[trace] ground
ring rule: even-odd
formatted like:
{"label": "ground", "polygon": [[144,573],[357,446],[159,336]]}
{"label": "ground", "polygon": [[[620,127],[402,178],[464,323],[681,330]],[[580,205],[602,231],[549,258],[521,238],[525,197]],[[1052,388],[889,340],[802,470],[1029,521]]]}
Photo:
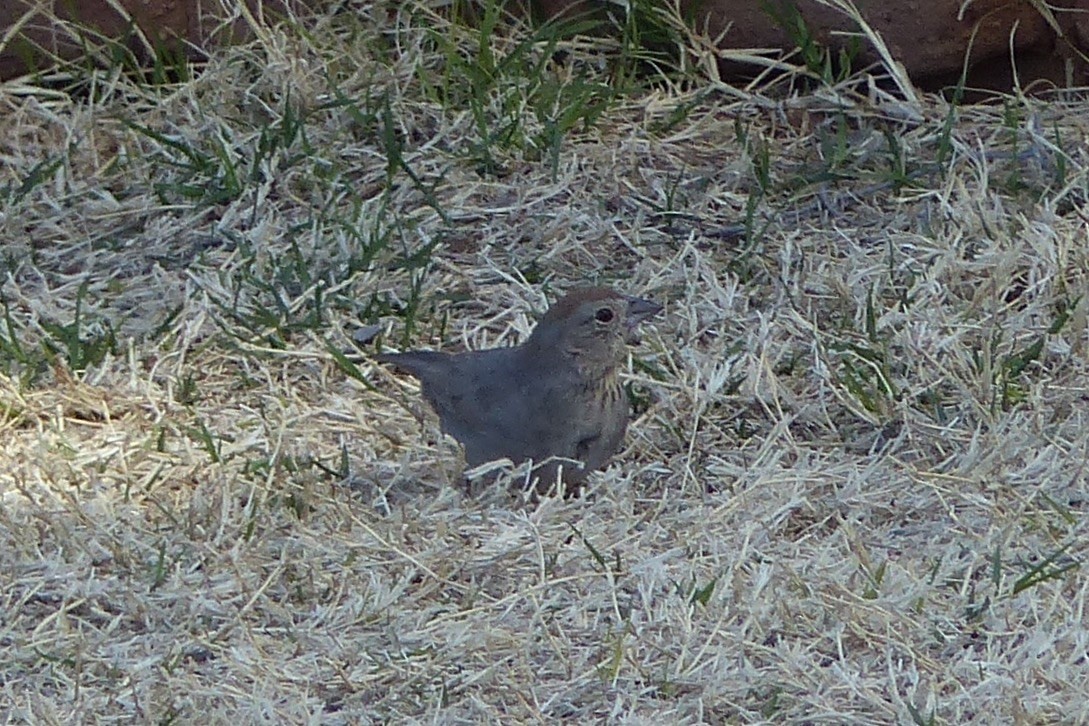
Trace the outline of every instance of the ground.
{"label": "ground", "polygon": [[[706,45],[666,14],[624,23],[610,39],[529,25],[485,9],[463,17],[413,2],[368,5],[260,30],[252,41],[144,74],[116,58],[0,85],[0,233],[3,268],[0,331],[0,546],[3,552],[0,713],[13,722],[340,723],[380,722],[869,723],[1077,723],[1089,720],[1085,574],[1089,235],[1089,104],[1081,94],[1008,95],[977,106],[914,92],[897,74],[789,58],[750,83],[724,83]],[[498,485],[466,497],[456,443],[443,437],[410,379],[372,362],[377,349],[484,347],[517,343],[561,291],[582,283],[607,284],[666,306],[633,349],[624,376],[636,402],[625,448],[579,499],[524,502]]]}

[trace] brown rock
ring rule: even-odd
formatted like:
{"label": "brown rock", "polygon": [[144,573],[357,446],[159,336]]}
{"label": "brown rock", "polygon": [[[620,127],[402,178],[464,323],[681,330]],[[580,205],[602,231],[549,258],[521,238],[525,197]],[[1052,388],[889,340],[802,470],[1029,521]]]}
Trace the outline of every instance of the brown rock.
{"label": "brown rock", "polygon": [[[0,0],[0,80],[52,66],[57,60],[71,60],[79,57],[89,49],[103,49],[111,42],[121,41],[142,60],[151,57],[160,49],[192,52],[187,43],[199,49],[214,44],[231,43],[250,35],[246,19],[239,19],[224,26],[220,22],[223,14],[219,0],[170,0],[163,2],[140,0],[79,0]],[[258,21],[283,14],[285,7],[299,13],[307,3],[303,0],[247,0],[246,7]]]}
{"label": "brown rock", "polygon": [[[1017,0],[916,0],[894,3],[875,0],[855,0],[855,5],[871,28],[881,36],[893,57],[902,64],[913,81],[929,89],[957,82],[970,47],[968,86],[1009,90],[1013,79],[1009,52],[1012,44],[1020,85],[1044,79],[1064,87],[1089,84],[1089,0],[1056,0],[1047,4],[1050,17],[1043,16],[1034,3]],[[709,37],[720,37],[719,46],[724,49],[774,48],[787,52],[798,46],[798,34],[785,31],[783,25],[799,19],[814,41],[836,53],[850,46],[850,34],[860,29],[845,13],[814,0],[682,0],[682,13],[692,13],[697,27],[706,28]],[[601,5],[589,0],[536,0],[538,12],[546,17],[584,11]],[[879,61],[879,56],[865,37],[859,37],[860,56],[855,67]],[[728,75],[751,76],[760,69],[724,61],[723,69]]]}

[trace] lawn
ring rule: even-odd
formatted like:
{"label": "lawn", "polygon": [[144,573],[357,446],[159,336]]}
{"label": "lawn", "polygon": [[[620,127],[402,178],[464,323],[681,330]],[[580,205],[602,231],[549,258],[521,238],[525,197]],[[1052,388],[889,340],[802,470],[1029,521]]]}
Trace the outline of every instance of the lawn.
{"label": "lawn", "polygon": [[[190,63],[166,59],[144,72],[119,54],[0,84],[0,653],[0,720],[33,723],[661,723],[1041,724],[1089,722],[1089,582],[1084,571],[1089,443],[1089,101],[1083,93],[1010,94],[969,106],[957,94],[911,93],[882,69],[790,55],[751,81],[723,82],[707,44],[665,11],[618,19],[606,38],[581,26],[530,26],[487,4],[464,16],[413,1],[374,3],[260,29],[251,40]],[[465,495],[457,444],[443,436],[411,379],[372,361],[376,350],[514,345],[563,291],[584,283],[604,284],[663,303],[623,374],[636,404],[625,448],[578,499],[523,500],[499,483]]]}

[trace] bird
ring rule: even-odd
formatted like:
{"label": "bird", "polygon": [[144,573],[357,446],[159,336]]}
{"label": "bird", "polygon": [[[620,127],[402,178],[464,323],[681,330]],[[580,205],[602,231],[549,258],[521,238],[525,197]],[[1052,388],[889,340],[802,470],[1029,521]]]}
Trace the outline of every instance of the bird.
{"label": "bird", "polygon": [[422,395],[438,415],[442,430],[461,443],[469,468],[504,458],[518,465],[530,460],[537,495],[559,490],[567,496],[577,496],[588,474],[603,467],[622,445],[630,415],[630,401],[617,375],[626,358],[626,345],[638,343],[637,326],[663,309],[657,302],[622,294],[602,285],[575,288],[551,307],[521,345],[456,353],[421,351],[379,354],[376,359],[418,378]]}

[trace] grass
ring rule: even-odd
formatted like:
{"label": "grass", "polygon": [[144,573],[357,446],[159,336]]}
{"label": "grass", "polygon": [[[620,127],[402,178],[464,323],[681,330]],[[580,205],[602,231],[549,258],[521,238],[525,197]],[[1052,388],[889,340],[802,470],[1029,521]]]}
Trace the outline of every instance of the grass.
{"label": "grass", "polygon": [[[801,53],[776,62],[789,73],[729,89],[684,51],[705,46],[674,13],[644,2],[564,25],[531,25],[492,2],[439,11],[426,4],[380,4],[277,26],[198,65],[167,55],[145,68],[118,50],[0,88],[0,523],[4,720],[52,723],[118,719],[155,722],[576,721],[943,723],[1089,721],[1084,695],[1085,530],[1086,215],[1089,181],[1081,98],[1011,96],[988,106],[896,97],[793,24]],[[637,406],[624,451],[579,500],[526,504],[495,490],[464,497],[458,455],[408,382],[370,360],[378,347],[487,347],[520,341],[562,289],[599,281],[667,304],[634,351],[625,381]]]}

